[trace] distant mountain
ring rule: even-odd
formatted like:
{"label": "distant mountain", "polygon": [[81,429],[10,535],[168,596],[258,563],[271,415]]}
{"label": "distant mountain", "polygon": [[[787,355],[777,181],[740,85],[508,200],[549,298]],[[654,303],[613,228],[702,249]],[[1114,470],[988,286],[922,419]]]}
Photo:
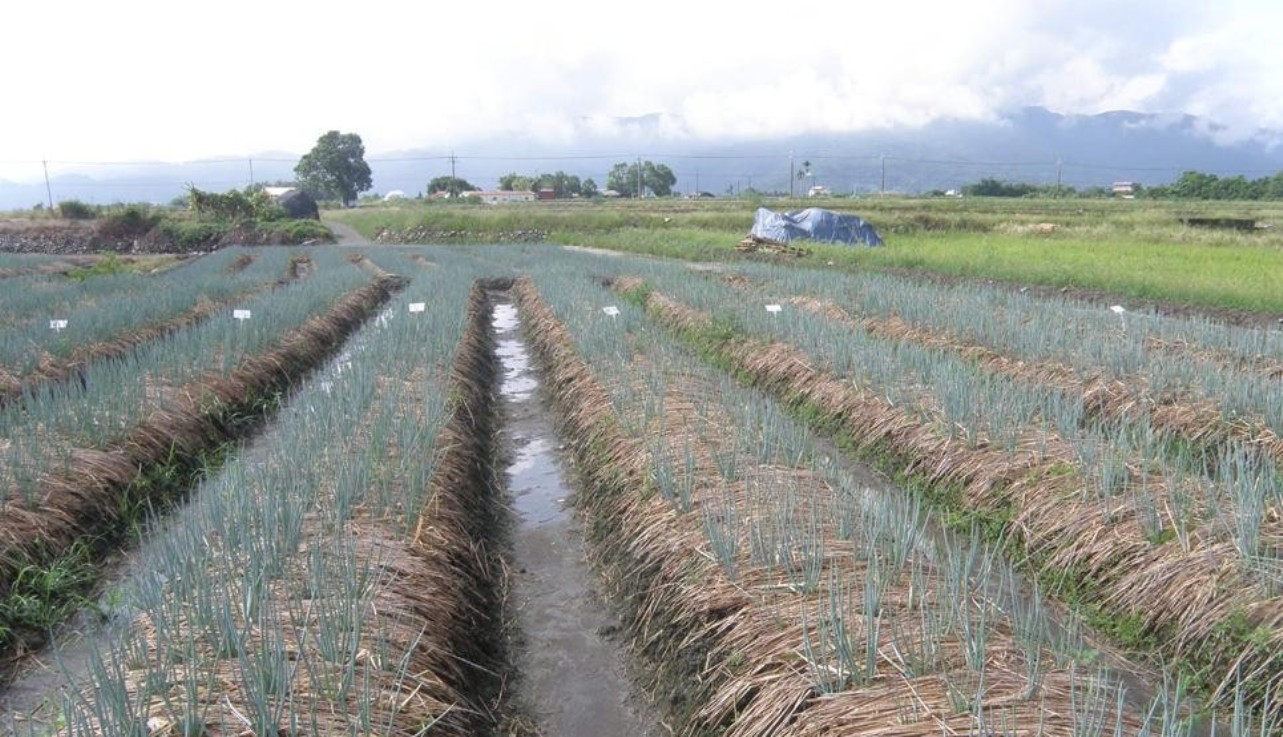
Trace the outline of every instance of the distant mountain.
{"label": "distant mountain", "polygon": [[[825,185],[835,193],[889,191],[914,193],[954,188],[989,177],[1042,184],[1061,183],[1081,187],[1133,180],[1149,185],[1170,182],[1187,170],[1255,178],[1283,171],[1283,133],[1266,131],[1249,141],[1218,143],[1220,130],[1213,122],[1187,115],[1159,115],[1122,111],[1090,115],[1061,115],[1036,106],[1007,113],[995,122],[940,120],[917,129],[887,129],[848,133],[812,133],[767,140],[712,142],[682,136],[682,121],[662,114],[604,121],[583,121],[572,130],[494,138],[459,146],[457,150],[421,149],[369,155],[376,193],[397,189],[417,195],[432,177],[451,173],[452,159],[455,174],[481,186],[491,188],[504,173],[564,172],[593,178],[602,189],[613,163],[643,158],[668,164],[678,176],[677,190],[721,193],[753,187],[761,191],[789,191],[791,155],[794,190],[801,193],[813,184]],[[51,177],[55,201],[75,198],[98,203],[137,201],[165,202],[183,194],[187,182],[214,191],[243,186],[253,181],[289,179],[298,156],[274,151],[247,158],[211,160],[181,164],[142,164],[85,168]],[[30,206],[46,199],[44,183],[0,182],[0,209]],[[809,160],[810,176],[797,177]]]}
{"label": "distant mountain", "polygon": [[[139,163],[83,166],[70,172],[60,173],[51,170],[50,185],[54,202],[74,199],[96,204],[124,202],[166,203],[185,194],[189,183],[206,190],[223,191],[248,185],[251,181],[264,182],[293,178],[293,168],[299,158],[295,154],[272,152],[257,155],[253,158],[215,159],[182,163]],[[0,180],[0,209],[27,208],[46,201],[48,197],[44,181],[20,183]]]}

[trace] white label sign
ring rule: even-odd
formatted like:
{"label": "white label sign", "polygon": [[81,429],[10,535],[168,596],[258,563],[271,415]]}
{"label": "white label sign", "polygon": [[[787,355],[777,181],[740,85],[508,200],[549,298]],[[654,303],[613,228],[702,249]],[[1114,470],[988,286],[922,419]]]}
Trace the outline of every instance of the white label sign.
{"label": "white label sign", "polygon": [[233,318],[241,321],[251,319],[252,315],[252,311],[243,309],[233,309]]}
{"label": "white label sign", "polygon": [[1109,309],[1116,314],[1120,315],[1125,314],[1126,310],[1123,306],[1119,305],[1112,305]]}
{"label": "white label sign", "polygon": [[766,311],[773,313],[779,313],[782,309],[781,305],[777,304],[769,304],[765,306]]}
{"label": "white label sign", "polygon": [[618,307],[612,305],[601,308],[605,314],[615,317],[619,315],[620,311]]}
{"label": "white label sign", "polygon": [[408,311],[411,313],[415,313],[424,312],[426,308],[426,302],[418,302],[414,303],[408,303]]}
{"label": "white label sign", "polygon": [[63,329],[67,328],[68,324],[68,321],[64,319],[52,319],[49,323],[50,329],[59,332]]}

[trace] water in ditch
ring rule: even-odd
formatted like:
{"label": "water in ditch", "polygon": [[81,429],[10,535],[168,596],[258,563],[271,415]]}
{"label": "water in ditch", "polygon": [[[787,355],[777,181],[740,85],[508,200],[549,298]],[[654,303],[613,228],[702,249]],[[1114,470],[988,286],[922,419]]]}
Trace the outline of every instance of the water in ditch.
{"label": "water in ditch", "polygon": [[565,502],[571,492],[559,452],[551,411],[544,406],[514,305],[500,302],[495,308],[493,322],[503,374],[500,393],[505,422],[501,440],[506,454],[506,474],[515,516],[512,533],[514,582],[511,599],[522,635],[521,652],[516,656],[520,674],[519,699],[544,734],[562,737],[657,734],[656,724],[626,675],[620,647],[607,637],[615,628],[615,620],[590,586],[594,576],[586,561],[580,526]]}

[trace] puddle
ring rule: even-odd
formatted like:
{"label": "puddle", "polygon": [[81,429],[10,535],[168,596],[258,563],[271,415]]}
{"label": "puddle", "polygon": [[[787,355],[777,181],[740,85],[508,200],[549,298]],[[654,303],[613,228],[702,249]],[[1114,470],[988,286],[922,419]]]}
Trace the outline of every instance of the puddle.
{"label": "puddle", "polygon": [[586,563],[580,527],[565,503],[570,491],[561,461],[551,412],[543,406],[514,305],[496,304],[493,321],[503,373],[500,391],[506,424],[501,437],[507,460],[505,469],[515,515],[512,566],[518,573],[511,593],[524,643],[518,656],[520,700],[545,734],[563,737],[658,734],[657,721],[650,716],[624,670],[621,648],[602,634],[615,631],[616,622],[590,585],[594,575]]}

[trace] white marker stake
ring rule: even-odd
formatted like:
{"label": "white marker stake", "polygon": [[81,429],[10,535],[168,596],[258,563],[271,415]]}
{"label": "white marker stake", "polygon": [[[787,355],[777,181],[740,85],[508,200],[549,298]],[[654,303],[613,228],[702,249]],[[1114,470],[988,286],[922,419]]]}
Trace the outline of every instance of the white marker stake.
{"label": "white marker stake", "polygon": [[243,321],[251,319],[252,315],[252,311],[243,309],[234,309],[232,314],[233,318],[239,321]]}
{"label": "white marker stake", "polygon": [[766,311],[773,313],[778,313],[782,311],[782,306],[778,304],[769,304],[765,306]]}
{"label": "white marker stake", "polygon": [[602,311],[613,318],[617,317],[620,313],[620,309],[616,306],[612,305],[610,306],[602,307]]}
{"label": "white marker stake", "polygon": [[49,324],[50,328],[56,332],[60,332],[68,326],[68,321],[64,319],[52,319]]}
{"label": "white marker stake", "polygon": [[1109,309],[1119,316],[1122,329],[1125,334],[1126,328],[1125,316],[1126,310],[1122,305],[1112,305]]}
{"label": "white marker stake", "polygon": [[420,313],[425,311],[426,307],[426,303],[422,302],[418,302],[414,303],[408,303],[408,311],[411,313]]}

